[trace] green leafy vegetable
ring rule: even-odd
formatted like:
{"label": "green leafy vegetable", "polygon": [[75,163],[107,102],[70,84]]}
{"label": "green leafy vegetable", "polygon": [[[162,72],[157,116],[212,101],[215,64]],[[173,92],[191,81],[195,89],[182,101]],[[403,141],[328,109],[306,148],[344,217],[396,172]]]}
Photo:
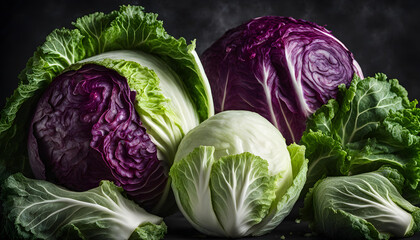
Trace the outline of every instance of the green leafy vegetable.
{"label": "green leafy vegetable", "polygon": [[420,190],[419,186],[420,176],[420,152],[419,135],[420,111],[416,107],[417,101],[409,101],[407,91],[400,85],[396,79],[389,79],[383,74],[378,74],[374,77],[359,79],[356,75],[348,89],[342,84],[339,88],[337,99],[332,99],[324,105],[309,118],[306,130],[300,143],[306,146],[309,163],[308,178],[306,189],[312,186],[317,180],[327,176],[349,175],[373,171],[384,165],[395,167],[402,173],[405,179],[403,194],[408,197],[410,201],[420,202]]}
{"label": "green leafy vegetable", "polygon": [[160,217],[148,213],[132,201],[122,195],[122,188],[116,187],[112,182],[103,181],[100,186],[85,192],[75,192],[64,189],[46,181],[29,179],[18,173],[10,176],[4,183],[2,189],[6,197],[2,200],[7,220],[6,230],[10,236],[27,239],[73,239],[77,236],[82,239],[162,239],[166,231],[166,226]]}
{"label": "green leafy vegetable", "polygon": [[294,144],[286,147],[285,141],[280,132],[267,120],[258,114],[246,111],[225,111],[211,117],[189,132],[181,142],[173,165],[170,171],[170,176],[172,180],[172,188],[179,208],[190,223],[198,230],[204,234],[229,237],[258,236],[268,233],[282,222],[289,213],[297,200],[306,180],[307,164],[305,157],[305,147]]}
{"label": "green leafy vegetable", "polygon": [[377,171],[352,176],[328,177],[317,182],[305,199],[305,205],[302,211],[306,219],[311,222],[310,227],[314,230],[321,232],[333,239],[387,239],[391,237],[405,237],[412,236],[416,231],[420,230],[420,209],[414,206],[403,198],[397,189],[402,187],[403,177],[399,174],[397,170],[386,167],[382,167]]}

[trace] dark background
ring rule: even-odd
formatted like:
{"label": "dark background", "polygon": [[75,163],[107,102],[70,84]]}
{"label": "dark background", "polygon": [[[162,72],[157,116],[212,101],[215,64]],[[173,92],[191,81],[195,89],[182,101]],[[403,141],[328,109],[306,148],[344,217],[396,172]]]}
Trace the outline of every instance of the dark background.
{"label": "dark background", "polygon": [[[194,1],[190,0],[140,1],[95,0],[91,1],[34,1],[10,0],[2,4],[0,17],[1,65],[0,109],[4,106],[6,97],[10,96],[18,83],[17,76],[37,47],[43,43],[47,35],[56,28],[71,27],[71,22],[77,18],[95,11],[110,12],[122,4],[135,4],[144,6],[146,11],[158,13],[168,33],[176,37],[184,37],[189,41],[197,39],[197,51],[199,55],[227,30],[255,17],[267,15],[280,15],[308,20],[325,26],[352,51],[366,76],[371,76],[378,72],[385,72],[389,77],[399,79],[401,84],[408,90],[410,99],[420,99],[420,39],[420,1],[350,1],[340,0],[332,1],[272,0],[246,1],[232,0]],[[278,239],[283,235],[288,239],[307,239],[303,234],[308,231],[305,224],[296,224],[293,219],[298,215],[296,211],[270,235],[258,239]],[[168,219],[169,233],[166,239],[195,239],[204,237],[193,230],[179,214]]]}
{"label": "dark background", "polygon": [[337,0],[333,1],[269,0],[250,1],[246,0],[216,0],[210,1],[176,0],[152,1],[154,0],[134,1],[100,0],[36,1],[8,0],[6,4],[2,6],[0,26],[1,51],[1,69],[0,108],[4,106],[6,97],[10,96],[18,84],[17,75],[25,66],[27,60],[50,32],[56,28],[71,27],[71,22],[77,18],[96,11],[109,12],[117,8],[122,4],[137,4],[145,7],[146,11],[158,13],[168,33],[176,37],[184,37],[189,41],[197,39],[197,51],[199,55],[227,30],[257,16],[272,15],[288,16],[308,20],[325,26],[353,52],[354,56],[361,66],[365,76],[371,76],[378,72],[385,72],[389,77],[399,79],[403,86],[407,88],[411,99],[420,99],[420,73],[420,1],[365,1],[359,0],[353,1]]}

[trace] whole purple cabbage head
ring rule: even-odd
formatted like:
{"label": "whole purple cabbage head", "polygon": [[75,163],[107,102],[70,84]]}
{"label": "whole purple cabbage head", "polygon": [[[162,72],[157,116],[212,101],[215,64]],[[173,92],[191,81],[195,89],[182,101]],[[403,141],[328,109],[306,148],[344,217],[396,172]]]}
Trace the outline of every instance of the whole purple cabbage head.
{"label": "whole purple cabbage head", "polygon": [[201,55],[201,59],[211,86],[216,112],[228,110],[247,110],[257,112],[273,123],[281,132],[286,139],[287,143],[299,142],[305,127],[306,118],[330,99],[335,98],[340,84],[349,84],[355,74],[362,78],[362,71],[349,50],[325,28],[307,21],[284,17],[268,16],[254,19],[227,32]]}

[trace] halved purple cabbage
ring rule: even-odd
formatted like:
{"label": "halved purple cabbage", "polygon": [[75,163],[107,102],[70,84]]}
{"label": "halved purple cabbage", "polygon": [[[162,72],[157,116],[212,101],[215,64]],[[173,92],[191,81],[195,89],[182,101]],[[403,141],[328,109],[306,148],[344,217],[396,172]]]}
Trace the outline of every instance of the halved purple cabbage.
{"label": "halved purple cabbage", "polygon": [[105,67],[92,64],[87,64],[78,70],[65,72],[54,80],[43,94],[38,102],[30,128],[28,139],[29,160],[35,177],[39,179],[46,179],[75,191],[84,191],[98,186],[101,180],[111,180],[117,185],[122,187],[127,193],[143,206],[149,207],[158,202],[165,187],[167,180],[166,171],[163,162],[158,160],[156,147],[147,133],[133,104],[136,93],[130,90],[126,79],[116,72]]}
{"label": "halved purple cabbage", "polygon": [[363,78],[361,69],[350,51],[325,28],[307,21],[284,17],[268,16],[254,19],[227,32],[208,49],[202,54],[201,59],[211,86],[216,112],[227,110],[247,110],[257,112],[272,122],[281,132],[286,139],[287,143],[299,142],[305,127],[306,118],[331,98],[335,98],[340,84],[349,85],[355,73]]}

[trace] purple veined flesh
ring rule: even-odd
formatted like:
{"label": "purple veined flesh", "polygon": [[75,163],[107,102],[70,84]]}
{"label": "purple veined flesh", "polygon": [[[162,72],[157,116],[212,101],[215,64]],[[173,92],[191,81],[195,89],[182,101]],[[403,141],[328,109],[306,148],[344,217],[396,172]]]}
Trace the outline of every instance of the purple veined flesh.
{"label": "purple veined flesh", "polygon": [[29,159],[35,177],[39,179],[45,179],[75,191],[84,191],[98,186],[101,180],[109,180],[122,187],[131,198],[147,209],[152,207],[161,197],[167,182],[167,169],[157,157],[157,149],[143,126],[133,104],[135,97],[135,92],[130,90],[126,79],[114,71],[94,64],[88,64],[75,71],[69,71],[57,76],[40,98],[31,124],[28,140]]}
{"label": "purple veined flesh", "polygon": [[265,117],[278,128],[285,138],[288,144],[299,141],[306,127],[305,120],[313,113],[330,99],[336,97],[339,84],[349,85],[355,73],[363,79],[362,70],[349,50],[325,28],[310,22],[286,17],[268,16],[254,19],[246,23],[228,31],[202,54],[201,59],[211,86],[216,112],[228,110],[247,110],[256,112]]}

